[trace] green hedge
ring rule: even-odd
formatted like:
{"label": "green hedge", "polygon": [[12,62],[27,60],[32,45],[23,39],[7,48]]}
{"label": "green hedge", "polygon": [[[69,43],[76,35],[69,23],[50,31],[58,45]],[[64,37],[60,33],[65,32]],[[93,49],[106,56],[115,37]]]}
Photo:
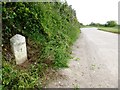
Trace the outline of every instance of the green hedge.
{"label": "green hedge", "polygon": [[[39,54],[39,58],[35,61],[37,61],[37,68],[34,64],[30,66],[34,68],[24,71],[26,70],[21,70],[15,69],[16,65],[11,64],[9,61],[4,58],[6,56],[3,56],[3,87],[8,88],[27,87],[34,87],[39,84],[37,82],[39,76],[42,69],[38,67],[45,67],[45,65],[40,62],[44,62],[51,61],[51,63],[49,63],[53,68],[57,68],[68,67],[67,63],[70,58],[70,47],[77,38],[80,32],[80,25],[78,21],[77,20],[75,11],[70,7],[72,6],[68,6],[66,2],[65,3],[55,2],[38,2],[34,3],[30,2],[22,2],[10,3],[11,2],[4,3],[6,2],[2,3],[2,22],[3,34],[2,33],[3,41],[3,45],[8,45],[9,43],[9,39],[14,35],[18,33],[23,35],[27,38],[25,39],[30,39],[35,42],[36,45],[41,47]],[[36,70],[36,72],[32,75],[31,76],[32,70]],[[8,76],[9,71],[14,71],[10,73]],[[13,84],[15,81],[16,80],[16,84]],[[4,55],[4,51],[3,49],[3,53]]]}

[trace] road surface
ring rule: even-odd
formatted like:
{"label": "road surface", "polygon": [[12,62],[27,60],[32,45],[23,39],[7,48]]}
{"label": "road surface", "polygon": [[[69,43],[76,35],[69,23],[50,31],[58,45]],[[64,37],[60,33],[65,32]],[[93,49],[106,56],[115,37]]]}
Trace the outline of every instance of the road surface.
{"label": "road surface", "polygon": [[55,80],[51,80],[49,84],[45,87],[50,88],[117,88],[118,86],[118,35],[116,34],[111,33],[97,30],[97,28],[81,28],[81,33],[78,39],[75,43],[72,48],[72,54],[73,58],[69,63],[69,68],[58,70],[57,75],[53,76]]}

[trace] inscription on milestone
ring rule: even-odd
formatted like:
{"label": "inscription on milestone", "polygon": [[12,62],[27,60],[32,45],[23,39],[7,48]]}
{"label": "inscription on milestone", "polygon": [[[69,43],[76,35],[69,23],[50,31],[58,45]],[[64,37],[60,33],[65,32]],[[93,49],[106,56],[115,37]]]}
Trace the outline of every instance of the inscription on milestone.
{"label": "inscription on milestone", "polygon": [[15,56],[16,64],[20,64],[24,63],[27,59],[27,55],[26,42],[25,37],[19,34],[17,34],[11,38],[10,41],[11,46],[14,56]]}

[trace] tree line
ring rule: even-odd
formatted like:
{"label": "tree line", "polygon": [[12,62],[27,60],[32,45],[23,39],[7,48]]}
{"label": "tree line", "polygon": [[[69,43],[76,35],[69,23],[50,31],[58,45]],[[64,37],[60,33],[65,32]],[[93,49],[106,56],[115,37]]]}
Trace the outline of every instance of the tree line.
{"label": "tree line", "polygon": [[111,21],[108,21],[104,24],[96,23],[92,22],[88,25],[91,26],[100,26],[109,27],[113,27],[117,26],[117,22],[113,20],[109,20]]}

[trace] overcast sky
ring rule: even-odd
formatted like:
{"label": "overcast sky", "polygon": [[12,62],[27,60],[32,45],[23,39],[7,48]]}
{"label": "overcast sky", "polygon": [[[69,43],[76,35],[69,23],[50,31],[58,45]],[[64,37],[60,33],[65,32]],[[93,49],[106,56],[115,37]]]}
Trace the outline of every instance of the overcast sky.
{"label": "overcast sky", "polygon": [[76,10],[77,17],[79,21],[80,22],[84,24],[88,24],[92,22],[99,23],[103,24],[107,22],[105,21],[114,20],[118,21],[118,3],[120,0],[66,0],[69,5],[72,5],[72,8]]}

